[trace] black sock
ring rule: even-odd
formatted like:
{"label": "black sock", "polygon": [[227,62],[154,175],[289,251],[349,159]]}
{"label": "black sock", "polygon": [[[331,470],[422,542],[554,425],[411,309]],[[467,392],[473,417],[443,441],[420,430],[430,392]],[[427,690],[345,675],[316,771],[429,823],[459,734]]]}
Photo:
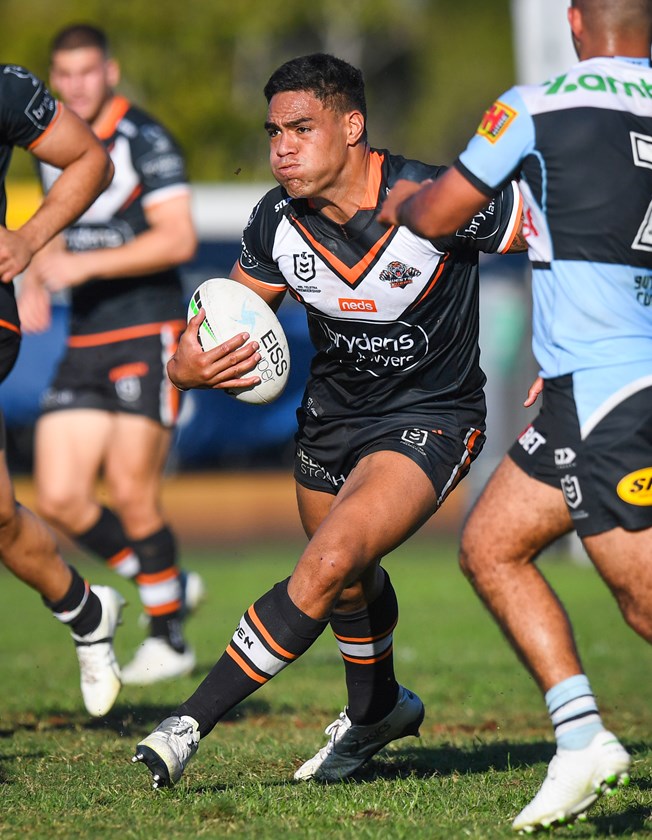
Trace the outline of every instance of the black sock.
{"label": "black sock", "polygon": [[131,540],[131,544],[140,562],[140,572],[136,578],[141,600],[150,619],[150,636],[164,638],[175,650],[182,652],[186,649],[182,633],[182,594],[179,570],[176,564],[177,558],[176,542],[170,529],[165,525],[161,530],[143,539]]}
{"label": "black sock", "polygon": [[172,714],[188,715],[198,721],[201,737],[205,737],[228,711],[259,688],[307,650],[321,634],[328,621],[312,619],[297,608],[287,593],[288,579],[277,584],[250,607],[242,618],[225,652],[192,696]]}
{"label": "black sock", "polygon": [[75,541],[86,550],[102,559],[107,565],[123,577],[129,579],[134,579],[140,570],[140,565],[137,557],[127,538],[120,520],[109,508],[102,507],[98,521],[85,532],[76,536]]}
{"label": "black sock", "polygon": [[352,613],[332,613],[330,624],[337,641],[344,662],[348,695],[347,714],[353,723],[366,725],[377,722],[387,715],[395,706],[398,695],[398,684],[394,674],[393,651],[393,630],[398,620],[398,605],[396,595],[387,572],[383,571],[385,575],[385,583],[381,594],[363,610]]}
{"label": "black sock", "polygon": [[72,574],[72,580],[69,590],[62,599],[56,602],[51,602],[44,598],[44,603],[53,613],[58,620],[69,626],[72,632],[79,636],[83,636],[97,629],[101,619],[102,611],[101,602],[97,596],[90,588],[88,584],[79,574],[74,567],[70,566]]}

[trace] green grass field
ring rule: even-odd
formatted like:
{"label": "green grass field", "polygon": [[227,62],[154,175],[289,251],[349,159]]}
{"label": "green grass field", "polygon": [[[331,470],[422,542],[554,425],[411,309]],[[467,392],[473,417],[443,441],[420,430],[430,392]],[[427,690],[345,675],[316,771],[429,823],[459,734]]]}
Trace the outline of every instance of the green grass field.
{"label": "green grass field", "polygon": [[[509,822],[537,790],[553,751],[550,727],[541,696],[456,568],[454,545],[416,539],[393,554],[386,563],[399,596],[402,615],[394,638],[398,679],[421,695],[427,708],[421,739],[405,738],[379,754],[356,781],[336,785],[293,784],[292,771],[326,741],[322,729],[337,716],[345,701],[342,664],[329,631],[302,659],[243,704],[204,741],[176,789],[152,792],[147,770],[129,763],[135,743],[191,692],[220,654],[245,608],[269,586],[289,573],[299,550],[291,545],[185,552],[184,565],[202,572],[210,597],[188,626],[188,636],[197,650],[199,667],[192,677],[147,688],[125,687],[111,715],[99,722],[85,716],[79,693],[76,657],[67,633],[45,610],[37,596],[4,571],[0,571],[0,610],[3,642],[0,663],[0,838],[195,838],[408,838],[499,838],[512,836]],[[652,837],[651,652],[623,623],[607,591],[593,570],[552,555],[541,564],[562,595],[575,622],[579,644],[606,724],[615,730],[633,755],[633,784],[594,806],[588,823],[557,831],[561,837]],[[98,566],[73,559],[95,583],[113,583],[130,599],[116,643],[119,660],[125,662],[141,638],[136,591]]]}

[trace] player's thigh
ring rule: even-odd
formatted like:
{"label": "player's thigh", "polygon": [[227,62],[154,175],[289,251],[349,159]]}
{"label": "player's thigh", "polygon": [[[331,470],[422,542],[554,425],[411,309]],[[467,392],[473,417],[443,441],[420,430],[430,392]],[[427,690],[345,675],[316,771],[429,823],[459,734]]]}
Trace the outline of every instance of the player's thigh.
{"label": "player's thigh", "polygon": [[106,480],[112,492],[119,496],[133,492],[146,494],[157,492],[168,455],[171,438],[171,431],[152,419],[141,415],[122,413],[115,413],[113,422],[112,435],[107,447],[104,467]]}
{"label": "player's thigh", "polygon": [[630,609],[647,614],[647,625],[652,628],[652,528],[630,531],[618,527],[597,535],[585,537],[583,543],[596,568],[617,599],[626,614]]}
{"label": "player's thigh", "polygon": [[483,561],[496,559],[500,562],[527,562],[553,541],[571,530],[572,524],[561,490],[530,476],[516,464],[509,456],[505,456],[490,479],[476,503],[464,527],[462,538],[462,563],[465,568],[481,565]]}
{"label": "player's thigh", "polygon": [[376,451],[361,459],[351,472],[324,519],[313,536],[308,551],[316,557],[331,555],[342,556],[354,571],[361,572],[371,563],[393,550],[418,529],[436,511],[437,499],[431,480],[412,458],[393,451]]}
{"label": "player's thigh", "polygon": [[335,499],[336,498],[334,494],[311,489],[297,482],[296,485],[296,494],[299,513],[303,528],[308,538],[312,537],[321,523],[329,513]]}
{"label": "player's thigh", "polygon": [[99,472],[112,432],[112,414],[94,409],[71,409],[47,413],[38,420],[35,436],[35,477],[38,496],[67,497],[71,495],[85,495],[91,492]]}

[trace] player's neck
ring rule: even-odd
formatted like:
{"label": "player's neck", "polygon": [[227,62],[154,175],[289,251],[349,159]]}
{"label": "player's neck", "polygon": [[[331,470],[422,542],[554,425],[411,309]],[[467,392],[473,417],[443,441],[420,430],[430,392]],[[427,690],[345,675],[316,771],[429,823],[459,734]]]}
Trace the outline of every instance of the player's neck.
{"label": "player's neck", "polygon": [[578,54],[581,61],[600,57],[650,58],[650,44],[644,36],[637,38],[625,38],[607,33],[599,39],[588,39],[580,44],[578,48]]}
{"label": "player's neck", "polygon": [[336,181],[318,197],[310,200],[311,206],[332,221],[341,225],[346,223],[358,212],[364,201],[367,191],[370,161],[370,147],[365,143],[354,149],[347,164],[339,174]]}

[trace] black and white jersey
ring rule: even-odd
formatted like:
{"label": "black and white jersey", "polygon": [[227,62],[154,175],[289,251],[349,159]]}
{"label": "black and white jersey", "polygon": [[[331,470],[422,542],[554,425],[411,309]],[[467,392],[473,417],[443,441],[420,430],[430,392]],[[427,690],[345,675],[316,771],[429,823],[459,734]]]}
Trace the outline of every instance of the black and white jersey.
{"label": "black and white jersey", "polygon": [[[115,170],[113,181],[76,223],[65,231],[67,246],[72,251],[88,251],[122,246],[149,228],[144,211],[147,207],[189,190],[182,153],[173,138],[157,121],[123,97],[115,95],[95,132],[110,154]],[[86,336],[183,317],[180,276],[176,268],[141,276],[92,280],[71,289],[72,318],[71,335]],[[39,164],[40,174],[45,192],[49,189],[61,172],[47,164]]]}
{"label": "black and white jersey", "polygon": [[516,185],[509,185],[457,234],[435,243],[414,235],[405,227],[387,227],[377,222],[377,213],[391,186],[409,166],[411,178],[437,178],[445,169],[403,159],[384,150],[371,150],[367,194],[358,212],[344,225],[336,224],[312,208],[309,200],[290,198],[281,186],[269,191],[254,210],[243,235],[239,266],[247,275],[267,288],[286,290],[306,308],[311,339],[317,353],[312,360],[307,405],[317,415],[339,416],[359,411],[370,415],[434,405],[443,411],[479,398],[485,380],[479,364],[478,335],[478,252],[506,252],[519,228],[522,202]]}

